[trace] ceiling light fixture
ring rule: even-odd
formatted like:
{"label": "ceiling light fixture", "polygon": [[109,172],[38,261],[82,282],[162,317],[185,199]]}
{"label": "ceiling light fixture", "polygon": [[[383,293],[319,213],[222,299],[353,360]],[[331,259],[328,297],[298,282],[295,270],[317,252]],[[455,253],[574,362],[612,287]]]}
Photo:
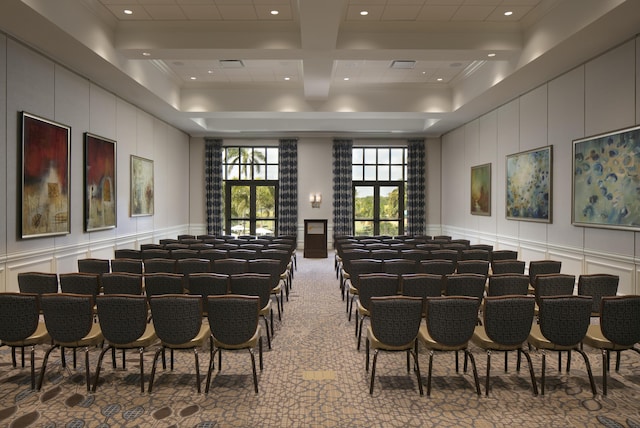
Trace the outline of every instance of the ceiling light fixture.
{"label": "ceiling light fixture", "polygon": [[494,57],[497,55],[494,53],[490,53],[486,56],[490,57]]}
{"label": "ceiling light fixture", "polygon": [[145,56],[149,56],[152,55],[148,52],[143,52],[142,55]]}
{"label": "ceiling light fixture", "polygon": [[270,13],[272,15],[278,15],[279,13],[279,11],[277,10],[271,10]]}
{"label": "ceiling light fixture", "polygon": [[508,11],[504,12],[505,17],[506,16],[510,16],[513,15],[513,12],[511,11]]}
{"label": "ceiling light fixture", "polygon": [[412,60],[395,60],[391,62],[390,68],[397,69],[412,69],[416,66],[416,61]]}
{"label": "ceiling light fixture", "polygon": [[344,77],[343,79],[344,81],[348,81],[351,79],[348,77]]}
{"label": "ceiling light fixture", "polygon": [[440,77],[440,78],[435,79],[439,82],[442,82],[444,79]]}
{"label": "ceiling light fixture", "polygon": [[198,79],[194,76],[192,76],[191,75],[190,80],[196,80]]}
{"label": "ceiling light fixture", "polygon": [[133,11],[129,9],[124,9],[123,12],[125,15],[132,15],[133,13]]}
{"label": "ceiling light fixture", "polygon": [[360,10],[360,15],[363,16],[367,16],[369,12],[365,10],[361,11]]}
{"label": "ceiling light fixture", "polygon": [[291,78],[287,76],[288,77],[284,77],[285,82],[286,81],[289,81]]}

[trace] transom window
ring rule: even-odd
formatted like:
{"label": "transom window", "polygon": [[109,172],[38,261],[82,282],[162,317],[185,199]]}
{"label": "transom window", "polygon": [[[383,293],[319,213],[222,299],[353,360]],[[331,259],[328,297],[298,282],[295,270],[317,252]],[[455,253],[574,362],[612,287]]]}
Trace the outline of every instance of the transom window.
{"label": "transom window", "polygon": [[277,147],[229,146],[224,149],[223,159],[224,199],[225,224],[224,229],[227,235],[274,235],[277,228],[277,204],[279,165],[278,166],[279,155]]}
{"label": "transom window", "polygon": [[360,147],[353,148],[352,169],[353,192],[354,198],[354,234],[359,235],[403,235],[406,225],[406,197],[405,193],[406,181],[406,167],[407,149],[403,147]]}

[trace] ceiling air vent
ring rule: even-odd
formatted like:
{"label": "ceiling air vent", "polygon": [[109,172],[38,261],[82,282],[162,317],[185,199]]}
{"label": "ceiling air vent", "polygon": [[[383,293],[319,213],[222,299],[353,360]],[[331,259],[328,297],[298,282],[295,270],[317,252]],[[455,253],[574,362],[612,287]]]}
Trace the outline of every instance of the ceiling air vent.
{"label": "ceiling air vent", "polygon": [[395,69],[412,69],[415,67],[416,61],[410,60],[395,60],[391,62],[390,68]]}
{"label": "ceiling air vent", "polygon": [[244,66],[242,60],[220,60],[219,62],[221,67],[226,69],[239,68],[243,68]]}

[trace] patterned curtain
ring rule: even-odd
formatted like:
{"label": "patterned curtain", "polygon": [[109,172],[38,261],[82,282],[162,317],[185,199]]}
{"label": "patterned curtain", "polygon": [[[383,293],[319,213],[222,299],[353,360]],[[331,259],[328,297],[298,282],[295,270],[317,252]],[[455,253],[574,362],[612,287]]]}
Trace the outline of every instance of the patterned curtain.
{"label": "patterned curtain", "polygon": [[352,183],[352,153],[353,141],[349,139],[334,139],[333,144],[333,219],[334,235],[353,235],[353,206]]}
{"label": "patterned curtain", "polygon": [[297,181],[297,139],[281,139],[279,143],[279,183],[278,206],[278,235],[297,235],[298,220]]}
{"label": "patterned curtain", "polygon": [[207,226],[207,234],[218,236],[223,235],[223,212],[222,208],[223,204],[222,181],[222,139],[205,138],[205,190],[206,204]]}
{"label": "patterned curtain", "polygon": [[424,139],[408,140],[407,179],[407,230],[404,232],[409,235],[423,235],[425,232],[425,224],[426,220],[425,209],[425,148]]}

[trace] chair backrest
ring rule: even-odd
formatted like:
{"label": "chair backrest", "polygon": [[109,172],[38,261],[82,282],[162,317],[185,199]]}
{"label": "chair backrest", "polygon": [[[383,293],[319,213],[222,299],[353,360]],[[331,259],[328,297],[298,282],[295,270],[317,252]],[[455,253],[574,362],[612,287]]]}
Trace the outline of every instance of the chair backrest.
{"label": "chair backrest", "polygon": [[609,296],[615,296],[617,293],[619,282],[619,276],[610,274],[584,274],[579,276],[578,281],[578,295],[585,295],[593,297],[592,306],[592,314],[597,316],[600,312],[600,305],[602,297]]}
{"label": "chair backrest", "polygon": [[177,260],[191,258],[198,258],[199,256],[199,251],[195,249],[184,248],[182,249],[175,249],[171,250],[171,258]]}
{"label": "chair backrest", "polygon": [[352,260],[349,266],[348,272],[351,278],[351,282],[353,286],[357,288],[358,284],[359,276],[363,274],[372,273],[382,273],[384,269],[382,260],[370,259],[364,259]]}
{"label": "chair backrest", "polygon": [[183,249],[187,249],[189,248],[189,244],[180,242],[179,241],[177,242],[173,242],[164,244],[164,249],[172,251],[174,250]]}
{"label": "chair backrest", "polygon": [[230,294],[240,295],[257,296],[260,298],[260,307],[264,308],[270,303],[271,289],[271,277],[267,274],[245,273],[243,274],[234,274],[230,276],[230,284],[229,288]]}
{"label": "chair backrest", "polygon": [[115,294],[142,295],[143,287],[142,275],[133,273],[121,272],[113,272],[102,275],[102,284],[103,294],[108,295]]}
{"label": "chair backrest", "polygon": [[152,243],[149,243],[145,244],[141,244],[140,247],[141,252],[143,252],[150,249],[163,249],[164,247],[164,245],[159,243],[158,244]]}
{"label": "chair backrest", "polygon": [[600,324],[603,335],[610,341],[615,344],[625,346],[632,346],[640,341],[640,295],[627,295],[623,296],[603,296],[601,299],[600,320]]}
{"label": "chair backrest", "polygon": [[180,234],[176,236],[179,241],[188,240],[197,239],[195,235],[191,234]]}
{"label": "chair backrest", "polygon": [[385,273],[397,274],[398,275],[403,274],[407,274],[418,273],[419,265],[415,260],[402,258],[397,258],[395,259],[389,259],[383,261],[383,268]]}
{"label": "chair backrest", "polygon": [[242,273],[246,273],[248,268],[248,261],[243,259],[225,258],[227,259],[219,259],[214,261],[212,267],[212,272],[216,273],[220,273],[230,275]]}
{"label": "chair backrest", "polygon": [[125,258],[130,259],[142,259],[142,253],[140,250],[130,249],[116,249],[114,253],[114,258],[117,259]]}
{"label": "chair backrest", "polygon": [[482,260],[461,260],[457,263],[456,272],[459,274],[463,274],[470,273],[482,275],[486,277],[488,276],[489,268],[489,262]]}
{"label": "chair backrest", "polygon": [[422,249],[415,248],[401,252],[403,258],[413,260],[418,264],[423,260],[427,260],[430,258],[429,251]]}
{"label": "chair backrest", "polygon": [[507,273],[501,274],[490,275],[487,288],[487,296],[519,295],[524,295],[528,294],[529,278],[527,275],[521,274],[514,274]]}
{"label": "chair backrest", "polygon": [[482,249],[467,249],[460,252],[460,260],[478,260],[489,261],[490,255],[489,251]]}
{"label": "chair backrest", "polygon": [[524,343],[527,339],[530,332],[534,317],[535,299],[533,296],[521,295],[523,296],[506,295],[502,296],[492,296],[485,299],[483,312],[484,320],[483,324],[488,337],[493,341],[499,344],[511,346]]}
{"label": "chair backrest", "polygon": [[399,287],[399,276],[395,274],[383,273],[373,273],[371,274],[364,274],[359,276],[359,302],[364,308],[369,309],[370,303],[372,297],[397,295]]}
{"label": "chair backrest", "polygon": [[163,258],[170,259],[171,257],[171,251],[169,250],[157,248],[152,248],[148,249],[143,249],[142,252],[142,259],[146,261],[148,259]]}
{"label": "chair backrest", "polygon": [[486,279],[483,275],[475,274],[453,274],[444,276],[444,288],[446,296],[467,296],[474,297],[481,301],[484,296]]}
{"label": "chair backrest", "polygon": [[518,252],[513,250],[495,250],[491,251],[490,256],[491,261],[504,260],[517,260],[518,258]]}
{"label": "chair backrest", "polygon": [[216,248],[210,248],[212,249],[200,250],[198,257],[207,259],[213,264],[214,260],[228,258],[228,250]]}
{"label": "chair backrest", "polygon": [[442,297],[431,297],[426,299],[426,323],[429,334],[436,342],[444,344],[448,346],[459,346],[468,342],[473,335],[477,320],[479,303],[478,299],[474,297],[464,296],[446,296]]}
{"label": "chair backrest", "polygon": [[51,337],[55,342],[68,343],[76,342],[85,337],[90,331],[92,327],[94,319],[93,306],[94,308],[94,296],[86,294],[63,293],[43,294],[40,301],[41,308],[44,315],[45,325]]}
{"label": "chair backrest", "polygon": [[449,274],[454,274],[456,267],[456,263],[450,260],[440,259],[435,259],[433,260],[422,260],[420,263],[420,272],[425,273],[438,275],[443,276]]}
{"label": "chair backrest", "polygon": [[21,272],[17,276],[20,293],[33,293],[38,294],[51,293],[55,293],[58,291],[59,285],[58,275],[56,273],[36,272]]}
{"label": "chair backrest", "polygon": [[561,262],[552,260],[538,260],[534,261],[529,261],[529,273],[530,283],[533,287],[537,286],[535,282],[537,275],[543,274],[560,273],[561,267]]}
{"label": "chair backrest", "polygon": [[591,304],[592,298],[587,296],[566,295],[564,296],[552,296],[544,297],[539,300],[539,323],[542,334],[550,341],[555,344],[562,346],[573,346],[579,344],[583,339],[590,323],[591,315]]}
{"label": "chair backrest", "polygon": [[130,273],[143,274],[143,265],[141,259],[123,258],[117,258],[111,260],[111,272],[126,272]]}
{"label": "chair backrest", "polygon": [[418,334],[422,317],[422,299],[417,297],[401,296],[384,296],[371,298],[371,305],[370,309],[371,317],[370,325],[374,335],[380,342],[393,346],[401,346],[406,345],[414,341]]}
{"label": "chair backrest", "polygon": [[164,295],[156,295],[150,297],[149,302],[154,328],[159,339],[163,342],[173,345],[177,345],[189,342],[199,333],[202,325],[202,301],[200,296],[179,294],[166,294]]}
{"label": "chair backrest", "polygon": [[84,273],[80,272],[76,273],[63,273],[59,275],[60,288],[63,293],[88,294],[94,298],[99,293],[101,284],[100,279],[100,274],[94,273]]}
{"label": "chair backrest", "polygon": [[536,277],[535,295],[537,303],[540,304],[540,298],[548,296],[569,295],[573,294],[575,283],[575,276],[566,274],[541,274]]}
{"label": "chair backrest", "polygon": [[426,307],[426,298],[441,296],[443,291],[443,277],[439,275],[420,273],[415,274],[405,274],[400,276],[400,291],[402,295],[416,297],[420,297],[423,302],[423,314],[425,313]]}
{"label": "chair backrest", "polygon": [[212,335],[217,341],[230,346],[243,344],[253,337],[258,326],[260,306],[260,298],[256,296],[238,295],[231,294],[222,296],[209,296],[207,300],[207,310],[209,323]]}
{"label": "chair backrest", "polygon": [[35,293],[24,293],[4,292],[0,294],[0,341],[5,342],[16,342],[24,340],[33,334],[37,329],[39,318],[39,305],[38,301],[39,295]]}
{"label": "chair backrest", "polygon": [[500,274],[511,273],[524,274],[525,270],[525,262],[523,261],[512,259],[506,259],[502,260],[495,260],[491,262],[492,272],[494,274]]}
{"label": "chair backrest", "polygon": [[238,249],[233,249],[229,250],[229,257],[237,259],[250,260],[255,259],[259,257],[259,252],[254,249],[240,248],[236,248]]}
{"label": "chair backrest", "polygon": [[178,259],[176,262],[176,273],[187,275],[190,275],[196,273],[204,273],[211,272],[211,263],[208,259],[196,258],[186,258],[182,259]]}
{"label": "chair backrest", "polygon": [[189,275],[187,287],[188,294],[203,296],[203,306],[205,303],[206,297],[210,295],[223,295],[228,293],[229,289],[229,276],[224,274],[208,273],[196,273]]}
{"label": "chair backrest", "polygon": [[455,265],[459,259],[459,251],[452,249],[441,249],[435,250],[430,251],[430,255],[431,259],[436,260],[448,260],[452,261]]}
{"label": "chair backrest", "polygon": [[385,260],[394,259],[398,258],[400,254],[398,250],[389,248],[385,248],[383,249],[372,249],[369,256],[370,258],[378,260]]}
{"label": "chair backrest", "polygon": [[469,249],[473,250],[476,249],[484,250],[490,253],[493,251],[493,245],[487,244],[471,244],[470,246],[469,244]]}
{"label": "chair backrest", "polygon": [[158,273],[176,273],[176,260],[169,258],[152,258],[150,259],[144,259],[144,271],[145,275],[149,274]]}
{"label": "chair backrest", "polygon": [[148,309],[147,302],[144,296],[140,295],[122,294],[113,294],[111,295],[101,295],[96,297],[96,303],[99,323],[103,334],[106,340],[112,344],[119,345],[123,345],[134,341],[141,337],[145,330],[147,325]]}
{"label": "chair backrest", "polygon": [[78,259],[77,263],[78,267],[78,271],[84,273],[95,273],[100,274],[110,272],[110,263],[109,259],[86,258],[84,259]]}
{"label": "chair backrest", "polygon": [[183,275],[179,274],[165,273],[155,273],[146,275],[144,279],[145,283],[145,292],[148,297],[167,294],[180,294],[184,292],[184,282]]}
{"label": "chair backrest", "polygon": [[280,280],[280,277],[286,268],[286,264],[284,267],[280,261],[281,260],[271,259],[266,259],[258,258],[260,259],[248,260],[248,269],[247,273],[253,273],[266,274],[270,275],[271,283],[271,288],[277,287]]}

